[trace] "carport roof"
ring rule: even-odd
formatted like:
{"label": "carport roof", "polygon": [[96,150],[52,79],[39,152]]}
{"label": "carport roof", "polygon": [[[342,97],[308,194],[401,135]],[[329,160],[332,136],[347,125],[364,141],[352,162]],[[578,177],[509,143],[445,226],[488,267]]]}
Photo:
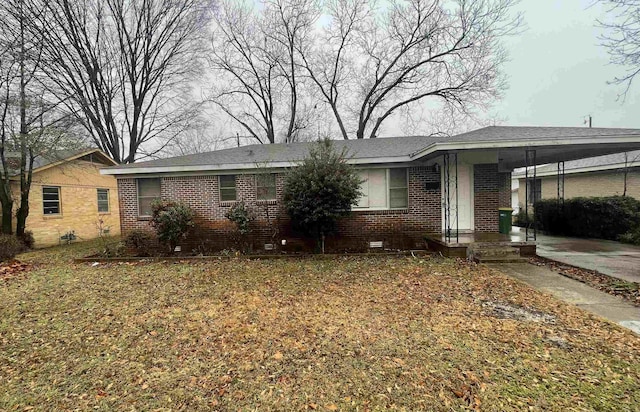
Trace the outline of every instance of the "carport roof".
{"label": "carport roof", "polygon": [[[549,163],[561,156],[565,161],[597,154],[606,154],[635,149],[640,149],[640,129],[540,127],[524,127],[492,126],[453,136],[412,136],[354,140],[337,140],[333,142],[337,150],[346,150],[351,164],[373,164],[407,162],[436,157],[445,152],[494,149],[499,151],[500,162],[507,168],[524,166],[524,149],[535,149],[540,153],[538,163]],[[309,152],[309,142],[263,145],[257,144],[202,153],[116,166],[101,170],[104,174],[125,175],[154,173],[254,169],[260,167],[290,167],[302,160]]]}

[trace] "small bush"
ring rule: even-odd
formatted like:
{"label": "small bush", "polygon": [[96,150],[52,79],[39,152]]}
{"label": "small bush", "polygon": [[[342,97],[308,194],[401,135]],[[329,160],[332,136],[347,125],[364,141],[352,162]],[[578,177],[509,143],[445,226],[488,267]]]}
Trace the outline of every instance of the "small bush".
{"label": "small bush", "polygon": [[345,150],[339,151],[335,150],[329,139],[314,143],[310,148],[309,153],[298,166],[292,169],[287,173],[283,193],[283,200],[285,208],[295,228],[315,238],[324,251],[324,237],[336,232],[338,219],[350,215],[352,206],[356,206],[361,195],[360,188],[362,181],[354,167],[347,163],[347,154]]}
{"label": "small bush", "polygon": [[179,241],[187,236],[189,230],[195,225],[194,220],[194,211],[187,205],[179,202],[163,201],[157,201],[152,204],[152,214],[151,225],[155,228],[158,240],[163,243],[169,246],[170,251],[173,252]]}
{"label": "small bush", "polygon": [[624,243],[627,243],[640,246],[640,226],[638,226],[638,227],[620,236],[620,241]]}
{"label": "small bush", "polygon": [[157,242],[155,236],[151,232],[144,230],[133,230],[126,235],[124,239],[124,245],[129,248],[133,249],[138,256],[150,256],[152,252],[157,246]]}
{"label": "small bush", "polygon": [[242,201],[235,204],[229,209],[225,215],[225,217],[235,224],[239,234],[244,235],[250,233],[251,229],[251,224],[255,219],[255,215],[253,211]]}
{"label": "small bush", "polygon": [[25,247],[29,249],[33,249],[35,244],[35,240],[32,231],[27,230],[24,233],[20,238]]}
{"label": "small bush", "polygon": [[7,261],[12,259],[19,253],[26,249],[24,243],[20,239],[13,235],[4,234],[0,234],[0,261]]}
{"label": "small bush", "polygon": [[602,239],[617,240],[624,234],[636,228],[640,223],[640,201],[630,197],[613,196],[611,197],[576,198],[565,200],[564,205],[558,204],[557,200],[544,200],[536,202],[535,207],[536,220],[543,230],[549,234]]}

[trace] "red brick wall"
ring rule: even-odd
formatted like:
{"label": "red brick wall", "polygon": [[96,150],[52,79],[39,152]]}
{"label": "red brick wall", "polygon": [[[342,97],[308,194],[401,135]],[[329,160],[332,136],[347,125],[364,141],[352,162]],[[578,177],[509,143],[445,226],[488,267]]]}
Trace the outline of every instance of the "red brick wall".
{"label": "red brick wall", "polygon": [[480,232],[498,232],[499,228],[498,215],[498,209],[501,207],[511,207],[511,192],[510,188],[511,182],[511,173],[498,173],[498,164],[478,164],[474,166],[474,230]]}
{"label": "red brick wall", "polygon": [[[415,247],[422,244],[422,237],[427,233],[441,231],[440,189],[425,190],[426,182],[439,182],[441,176],[430,168],[412,166],[409,170],[409,206],[406,210],[392,211],[356,211],[339,223],[339,234],[327,239],[327,248],[332,249],[364,249],[368,241],[384,241],[385,247],[400,248]],[[232,235],[234,226],[224,216],[234,202],[219,202],[218,176],[186,176],[182,177],[165,177],[161,179],[161,191],[163,199],[185,202],[195,210],[197,217],[196,228],[188,243],[188,247],[201,247],[214,250],[233,247]],[[251,242],[260,249],[264,243],[287,238],[288,248],[309,247],[310,243],[292,230],[288,216],[282,208],[282,198],[284,175],[278,174],[276,178],[277,201],[256,201],[255,175],[237,175],[236,185],[238,197],[252,206],[257,216]],[[123,233],[136,229],[149,229],[148,221],[140,220],[137,215],[136,179],[118,179],[121,216],[121,228]],[[274,228],[279,232],[273,238]]]}

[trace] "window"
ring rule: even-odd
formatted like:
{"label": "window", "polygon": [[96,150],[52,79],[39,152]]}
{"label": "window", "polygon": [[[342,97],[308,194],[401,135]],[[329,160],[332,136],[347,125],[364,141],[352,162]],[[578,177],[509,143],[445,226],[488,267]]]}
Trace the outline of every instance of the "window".
{"label": "window", "polygon": [[98,212],[101,213],[108,213],[109,211],[109,189],[97,189],[97,198]]}
{"label": "window", "polygon": [[139,216],[148,217],[152,215],[152,202],[161,198],[161,183],[159,178],[145,178],[143,179],[137,179],[138,193],[138,208]]}
{"label": "window", "polygon": [[256,176],[256,186],[257,190],[256,194],[257,200],[276,200],[276,174],[261,174]]}
{"label": "window", "polygon": [[220,199],[222,201],[233,201],[237,200],[236,189],[236,175],[219,175]]}
{"label": "window", "polygon": [[403,209],[408,207],[408,191],[407,168],[395,168],[393,169],[367,169],[358,171],[360,177],[363,181],[360,190],[363,194],[360,198],[358,204],[354,209],[372,209],[376,210],[387,209]]}
{"label": "window", "polygon": [[537,179],[529,178],[528,187],[528,199],[529,204],[533,204],[538,201],[542,199],[541,192],[541,179]]}
{"label": "window", "polygon": [[43,213],[46,215],[61,214],[60,199],[60,187],[43,187]]}
{"label": "window", "polygon": [[394,169],[389,169],[389,205],[391,209],[404,208],[408,208],[408,193],[407,174],[407,170],[403,168],[396,168]]}

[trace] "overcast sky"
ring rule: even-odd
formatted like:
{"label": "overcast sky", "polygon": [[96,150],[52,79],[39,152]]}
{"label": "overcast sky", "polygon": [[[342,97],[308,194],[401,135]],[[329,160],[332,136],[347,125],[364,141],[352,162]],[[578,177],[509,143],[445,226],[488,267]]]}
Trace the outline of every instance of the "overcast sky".
{"label": "overcast sky", "polygon": [[522,10],[528,28],[526,32],[508,40],[507,45],[511,59],[503,68],[508,77],[509,87],[502,101],[495,105],[494,112],[504,125],[559,126],[581,126],[586,115],[593,115],[593,127],[625,127],[640,128],[640,82],[628,93],[626,101],[616,100],[623,88],[606,83],[622,72],[619,67],[609,64],[606,50],[598,45],[596,19],[603,16],[603,9],[598,6],[589,7],[593,0],[523,0],[518,9]]}

